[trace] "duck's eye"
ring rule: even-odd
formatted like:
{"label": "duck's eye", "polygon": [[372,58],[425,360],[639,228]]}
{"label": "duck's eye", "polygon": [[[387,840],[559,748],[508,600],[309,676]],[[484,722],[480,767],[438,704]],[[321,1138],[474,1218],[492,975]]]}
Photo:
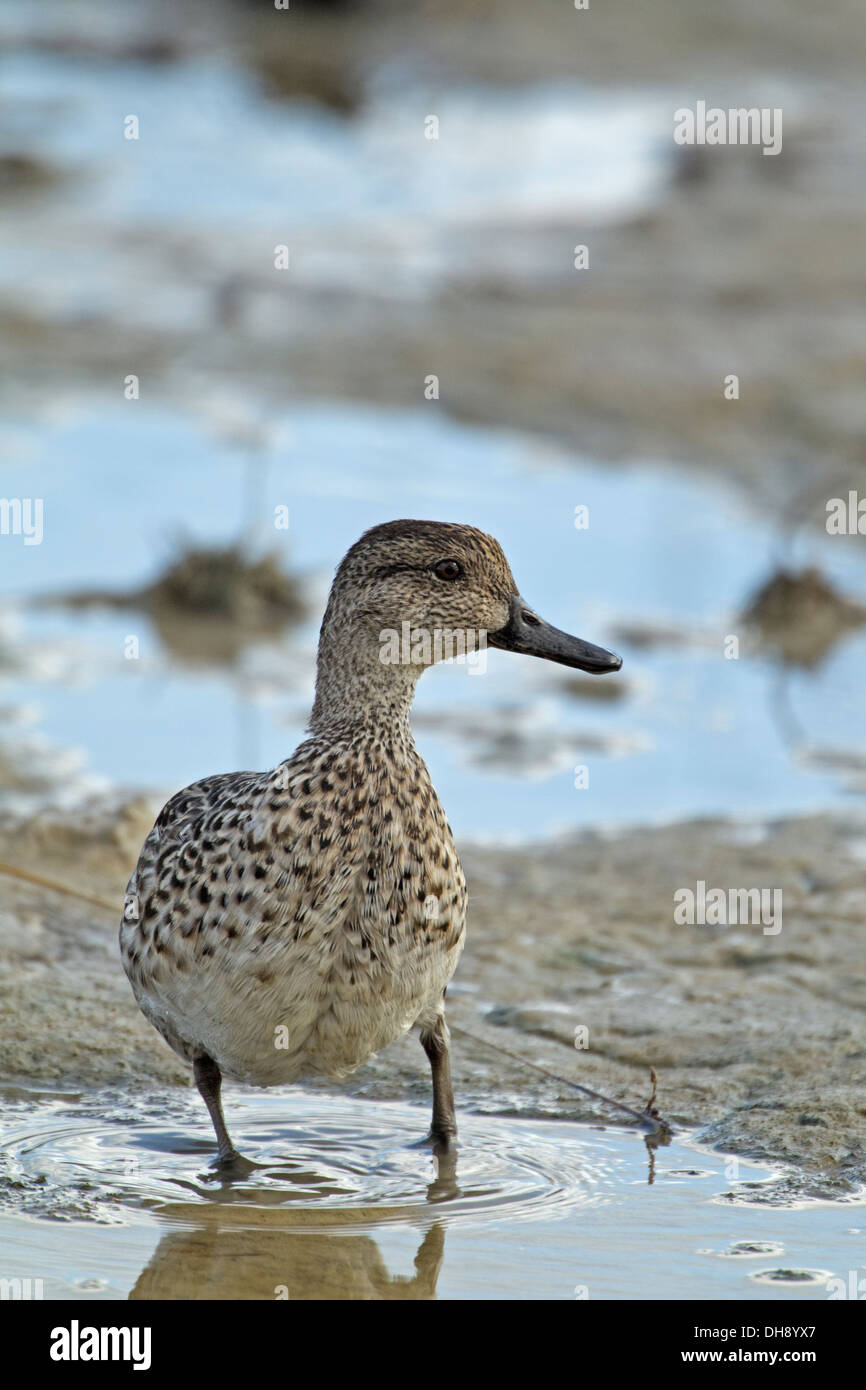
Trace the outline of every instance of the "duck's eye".
{"label": "duck's eye", "polygon": [[462,567],[456,560],[450,559],[442,559],[433,566],[433,571],[438,578],[445,580],[454,580],[461,576],[462,572]]}

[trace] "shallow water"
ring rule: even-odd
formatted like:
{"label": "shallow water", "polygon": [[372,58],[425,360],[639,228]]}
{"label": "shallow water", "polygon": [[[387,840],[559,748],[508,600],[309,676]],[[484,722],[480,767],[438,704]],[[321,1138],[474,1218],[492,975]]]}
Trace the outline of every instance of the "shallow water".
{"label": "shallow water", "polygon": [[[396,412],[353,406],[305,406],[266,419],[269,447],[255,463],[257,486],[246,520],[258,544],[269,544],[308,579],[312,620],[280,642],[249,649],[234,669],[190,665],[166,653],[149,619],[137,612],[24,612],[7,617],[0,734],[25,750],[29,772],[43,761],[49,772],[58,748],[80,753],[79,778],[172,790],[213,772],[272,765],[290,754],[303,732],[312,696],[316,631],[332,566],[366,526],[400,514],[471,522],[499,536],[526,599],[554,623],[624,653],[623,673],[601,681],[622,685],[624,697],[604,702],[570,695],[567,673],[549,664],[490,650],[483,675],[453,665],[434,668],[419,683],[414,715],[417,738],[458,836],[542,836],[573,826],[710,815],[788,815],[843,804],[851,794],[861,739],[866,630],[851,632],[817,672],[780,674],[768,661],[723,658],[725,634],[741,631],[733,615],[768,572],[777,548],[771,519],[753,512],[725,486],[645,463],[615,471],[517,435],[458,425],[431,410]],[[23,429],[22,458],[3,472],[6,494],[45,497],[45,534],[39,547],[6,538],[7,592],[19,596],[81,588],[127,589],[148,582],[180,527],[198,540],[225,542],[237,534],[250,462],[215,432],[207,403],[183,413],[143,405],[108,408],[94,404]],[[845,591],[866,598],[866,560],[861,547],[818,534],[801,537],[794,558],[818,564]],[[621,619],[637,629],[660,621],[681,630],[687,640],[645,647],[616,636]],[[834,767],[804,757],[815,747],[846,750]],[[289,534],[273,530],[274,506],[289,506]],[[140,638],[140,659],[124,660],[124,642],[130,633]],[[574,529],[575,506],[589,506],[589,529]],[[588,769],[588,789],[575,789],[577,766]],[[77,783],[58,765],[65,791]]]}
{"label": "shallow water", "polygon": [[765,1168],[701,1149],[682,1136],[651,1154],[638,1133],[567,1123],[464,1114],[457,1159],[437,1159],[418,1141],[428,1118],[421,1109],[302,1093],[260,1096],[228,1088],[227,1102],[235,1140],[256,1167],[230,1182],[211,1168],[213,1145],[196,1097],[97,1105],[70,1097],[13,1102],[2,1150],[2,1278],[41,1279],[45,1298],[606,1298],[827,1299],[827,1278],[849,1280],[865,1257],[862,1203],[787,1205],[773,1193],[776,1174]]}

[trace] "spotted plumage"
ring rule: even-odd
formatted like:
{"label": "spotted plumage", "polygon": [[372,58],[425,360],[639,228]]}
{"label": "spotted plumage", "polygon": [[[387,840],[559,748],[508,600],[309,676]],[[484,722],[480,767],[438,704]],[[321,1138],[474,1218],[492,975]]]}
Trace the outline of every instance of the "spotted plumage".
{"label": "spotted plumage", "polygon": [[307,738],[289,759],[265,773],[248,772],[211,776],[179,792],[164,807],[145,843],[128,888],[120,939],[123,964],[141,1009],[175,1051],[190,1062],[214,1123],[222,1159],[235,1157],[222,1119],[219,1092],[221,1074],[258,1086],[280,1085],[315,1076],[343,1077],[415,1025],[433,1067],[433,1136],[446,1144],[456,1131],[450,1081],[444,999],[465,939],[466,887],[450,829],[410,730],[409,711],[417,678],[436,655],[404,642],[401,660],[383,659],[384,633],[460,632],[470,653],[484,641],[594,670],[616,669],[619,659],[550,628],[525,607],[498,542],[471,527],[401,520],[373,528],[350,549],[335,577],[321,630],[315,701]]}

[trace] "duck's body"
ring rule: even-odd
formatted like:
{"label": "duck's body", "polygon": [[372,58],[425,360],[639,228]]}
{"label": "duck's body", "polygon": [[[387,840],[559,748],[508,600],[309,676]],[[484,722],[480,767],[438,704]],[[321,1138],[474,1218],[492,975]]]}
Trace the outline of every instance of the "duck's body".
{"label": "duck's body", "polygon": [[378,743],[363,728],[355,739],[340,743],[312,738],[270,774],[240,773],[206,779],[178,794],[165,807],[147,841],[127,892],[138,913],[120,929],[124,965],[141,1009],[176,1051],[191,1061],[205,1051],[226,1075],[257,1086],[281,1085],[312,1076],[343,1077],[416,1024],[432,1030],[443,1011],[444,993],[464,946],[466,887],[447,822],[423,762],[409,737]]}
{"label": "duck's body", "polygon": [[[549,627],[524,605],[498,543],[471,527],[405,520],[372,528],[347,553],[335,577],[320,636],[316,693],[308,740],[272,772],[223,774],[197,782],[168,801],[148,838],[129,886],[120,937],[123,964],[141,1009],[172,1047],[189,1062],[213,1120],[222,1159],[236,1158],[223,1119],[219,1094],[222,1073],[258,1086],[280,1085],[313,1076],[342,1077],[417,1024],[433,1071],[433,1138],[447,1144],[456,1132],[443,999],[465,941],[466,887],[448,823],[409,730],[409,709],[422,670],[450,651],[437,637],[460,634],[456,648],[472,653],[489,644],[600,672],[619,668],[619,658]],[[435,640],[393,644],[388,636],[408,629]]]}

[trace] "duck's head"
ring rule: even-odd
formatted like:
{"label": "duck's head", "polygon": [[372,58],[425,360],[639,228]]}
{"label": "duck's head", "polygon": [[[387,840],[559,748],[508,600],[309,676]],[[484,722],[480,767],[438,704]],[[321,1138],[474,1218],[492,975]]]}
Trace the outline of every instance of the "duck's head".
{"label": "duck's head", "polygon": [[[455,644],[470,653],[485,645],[535,656],[598,675],[620,669],[621,657],[552,626],[533,611],[520,594],[503,551],[494,538],[470,526],[427,521],[401,520],[378,525],[365,533],[348,551],[336,573],[322,627],[317,688],[317,709],[327,693],[332,701],[339,689],[361,682],[373,698],[371,682],[384,691],[385,675],[375,680],[375,664],[403,667],[402,672],[390,670],[391,689],[414,684],[422,668],[454,653]],[[450,648],[443,635],[452,634]],[[356,687],[355,698],[364,696]]]}

